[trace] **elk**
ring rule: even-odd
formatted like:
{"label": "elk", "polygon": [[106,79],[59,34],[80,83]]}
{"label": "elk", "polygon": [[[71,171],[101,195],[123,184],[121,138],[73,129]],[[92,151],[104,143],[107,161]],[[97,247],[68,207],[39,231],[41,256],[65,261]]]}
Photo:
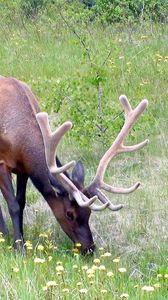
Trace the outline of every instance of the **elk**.
{"label": "elk", "polygon": [[[3,77],[1,75],[0,80],[0,189],[7,203],[8,208],[13,224],[15,243],[16,248],[24,245],[23,234],[23,215],[26,199],[26,185],[29,178],[47,202],[60,225],[64,231],[74,243],[80,243],[82,251],[94,250],[94,244],[92,234],[89,225],[89,218],[92,210],[98,211],[107,208],[113,211],[119,211],[123,206],[122,204],[114,205],[102,191],[103,190],[110,193],[122,193],[126,194],[134,191],[140,186],[139,182],[128,188],[117,188],[105,183],[103,179],[106,169],[113,157],[122,153],[135,151],[144,147],[149,142],[147,140],[132,146],[125,146],[123,143],[132,127],[147,106],[148,101],[143,99],[133,111],[125,95],[120,96],[120,100],[125,112],[125,122],[120,132],[114,142],[101,159],[97,169],[96,174],[91,184],[87,187],[84,186],[84,167],[80,161],[74,166],[75,162],[72,161],[62,166],[56,157],[57,147],[62,137],[72,126],[72,122],[66,122],[52,132],[50,127],[47,113],[40,111],[37,101],[30,89],[26,84],[16,79]],[[0,230],[3,234],[7,234],[8,230],[0,208]],[[12,183],[12,173],[16,174],[16,195]],[[68,174],[67,170],[74,165],[71,178]],[[101,204],[94,204],[97,199]]]}

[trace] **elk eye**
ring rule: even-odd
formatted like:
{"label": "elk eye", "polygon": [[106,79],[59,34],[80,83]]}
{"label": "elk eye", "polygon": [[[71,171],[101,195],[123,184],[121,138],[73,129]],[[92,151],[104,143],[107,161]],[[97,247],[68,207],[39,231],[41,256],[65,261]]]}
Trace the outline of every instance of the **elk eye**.
{"label": "elk eye", "polygon": [[67,211],[66,214],[67,219],[71,220],[72,222],[74,220],[74,216],[72,212],[71,211]]}

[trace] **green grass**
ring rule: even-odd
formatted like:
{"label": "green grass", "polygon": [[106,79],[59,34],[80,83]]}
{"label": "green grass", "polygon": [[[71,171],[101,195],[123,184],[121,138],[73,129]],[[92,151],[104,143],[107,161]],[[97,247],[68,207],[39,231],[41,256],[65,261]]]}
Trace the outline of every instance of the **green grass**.
{"label": "green grass", "polygon": [[[28,186],[28,205],[25,212],[25,239],[31,241],[33,248],[24,255],[17,253],[11,248],[12,242],[12,228],[9,220],[8,224],[10,229],[10,238],[0,242],[0,299],[6,300],[11,299],[33,300],[38,299],[119,299],[123,293],[129,293],[129,299],[154,299],[158,300],[167,299],[168,280],[164,277],[168,272],[168,252],[167,248],[168,240],[167,228],[168,224],[168,162],[167,125],[168,112],[167,107],[167,67],[168,45],[167,40],[168,26],[146,24],[146,26],[140,26],[124,28],[113,26],[105,29],[97,28],[92,28],[93,39],[88,37],[88,43],[95,54],[94,59],[97,65],[101,65],[112,46],[112,53],[104,70],[106,78],[103,82],[103,89],[104,97],[108,102],[102,102],[105,110],[106,104],[111,105],[112,121],[116,130],[114,118],[121,109],[115,102],[121,93],[126,93],[135,105],[141,98],[149,98],[149,106],[142,119],[144,123],[141,127],[135,126],[136,130],[131,135],[131,142],[135,142],[146,138],[150,138],[150,144],[144,149],[137,153],[123,155],[115,159],[111,164],[106,173],[106,181],[111,182],[117,186],[129,186],[137,181],[141,181],[141,188],[129,196],[113,195],[111,198],[114,203],[125,203],[125,208],[121,212],[113,213],[107,210],[100,213],[92,213],[90,223],[97,248],[93,257],[84,257],[72,254],[72,244],[59,227],[46,204],[32,187]],[[90,67],[78,41],[64,26],[60,28],[49,26],[46,22],[34,24],[26,24],[26,28],[4,26],[0,34],[0,53],[1,57],[0,74],[8,76],[13,76],[27,82],[32,88],[39,99],[42,109],[47,109],[53,113],[55,102],[61,98],[72,95],[83,88],[72,84],[79,78],[85,81],[90,71]],[[90,182],[94,175],[98,161],[105,150],[101,143],[94,144],[92,139],[89,144],[97,151],[88,151],[69,136],[60,146],[59,151],[62,160],[67,161],[73,158],[82,160],[86,168],[86,184]],[[82,270],[82,266],[86,265],[91,268],[96,257],[100,259],[100,265],[105,265],[106,271],[96,270],[90,279],[86,270]],[[153,286],[157,283],[161,284],[159,288],[155,287],[153,292],[142,291],[143,286]],[[59,276],[56,267],[60,260],[65,269]],[[56,286],[43,290],[47,283],[52,280],[56,282]],[[35,257],[45,258],[45,262],[40,264],[34,262]],[[116,132],[108,132],[108,143],[116,134]],[[47,231],[48,238],[40,238],[39,234]],[[126,272],[121,274],[118,270],[119,267],[126,267]],[[44,247],[44,251],[40,251],[36,248],[41,243]],[[114,277],[108,277],[106,272],[114,272]],[[88,289],[86,294],[79,293],[82,288]],[[101,255],[109,251],[112,256],[106,257]],[[122,116],[116,119],[117,124],[121,124]],[[120,256],[120,260],[117,264],[112,260]],[[96,92],[92,86],[90,93],[94,96]],[[53,121],[60,116],[52,114]],[[48,261],[48,256],[52,256],[52,260]],[[161,274],[161,278],[157,278],[157,274]],[[18,272],[13,271],[17,266]],[[108,291],[103,294],[102,289]],[[103,246],[103,250],[98,249]]]}

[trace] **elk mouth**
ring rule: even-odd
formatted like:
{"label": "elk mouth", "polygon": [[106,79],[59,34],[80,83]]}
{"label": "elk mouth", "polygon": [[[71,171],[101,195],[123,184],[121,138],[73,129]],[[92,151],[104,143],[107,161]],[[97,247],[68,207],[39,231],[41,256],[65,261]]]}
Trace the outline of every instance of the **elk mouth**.
{"label": "elk mouth", "polygon": [[82,254],[83,255],[93,255],[94,251],[95,251],[95,247],[96,247],[94,243],[92,244],[88,247],[85,247],[81,246],[80,251]]}

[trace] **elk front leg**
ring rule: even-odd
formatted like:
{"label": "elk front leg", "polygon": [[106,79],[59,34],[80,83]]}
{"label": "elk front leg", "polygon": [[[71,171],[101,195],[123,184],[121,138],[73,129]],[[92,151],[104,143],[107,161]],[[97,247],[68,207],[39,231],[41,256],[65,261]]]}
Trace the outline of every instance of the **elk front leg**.
{"label": "elk front leg", "polygon": [[19,240],[19,242],[17,243],[15,243],[15,248],[19,248],[22,247],[23,243],[22,235],[20,225],[20,207],[16,198],[14,194],[14,192],[12,184],[11,175],[9,172],[9,171],[4,162],[1,161],[0,164],[0,188],[3,195],[7,203],[10,216],[11,216],[12,222],[13,224],[15,241]]}
{"label": "elk front leg", "polygon": [[23,238],[23,212],[25,207],[26,199],[26,188],[28,177],[26,174],[18,174],[17,177],[17,187],[16,198],[20,207],[20,228],[22,236]]}
{"label": "elk front leg", "polygon": [[7,235],[8,234],[8,230],[5,222],[3,216],[2,211],[0,206],[0,232],[4,234],[2,235]]}

